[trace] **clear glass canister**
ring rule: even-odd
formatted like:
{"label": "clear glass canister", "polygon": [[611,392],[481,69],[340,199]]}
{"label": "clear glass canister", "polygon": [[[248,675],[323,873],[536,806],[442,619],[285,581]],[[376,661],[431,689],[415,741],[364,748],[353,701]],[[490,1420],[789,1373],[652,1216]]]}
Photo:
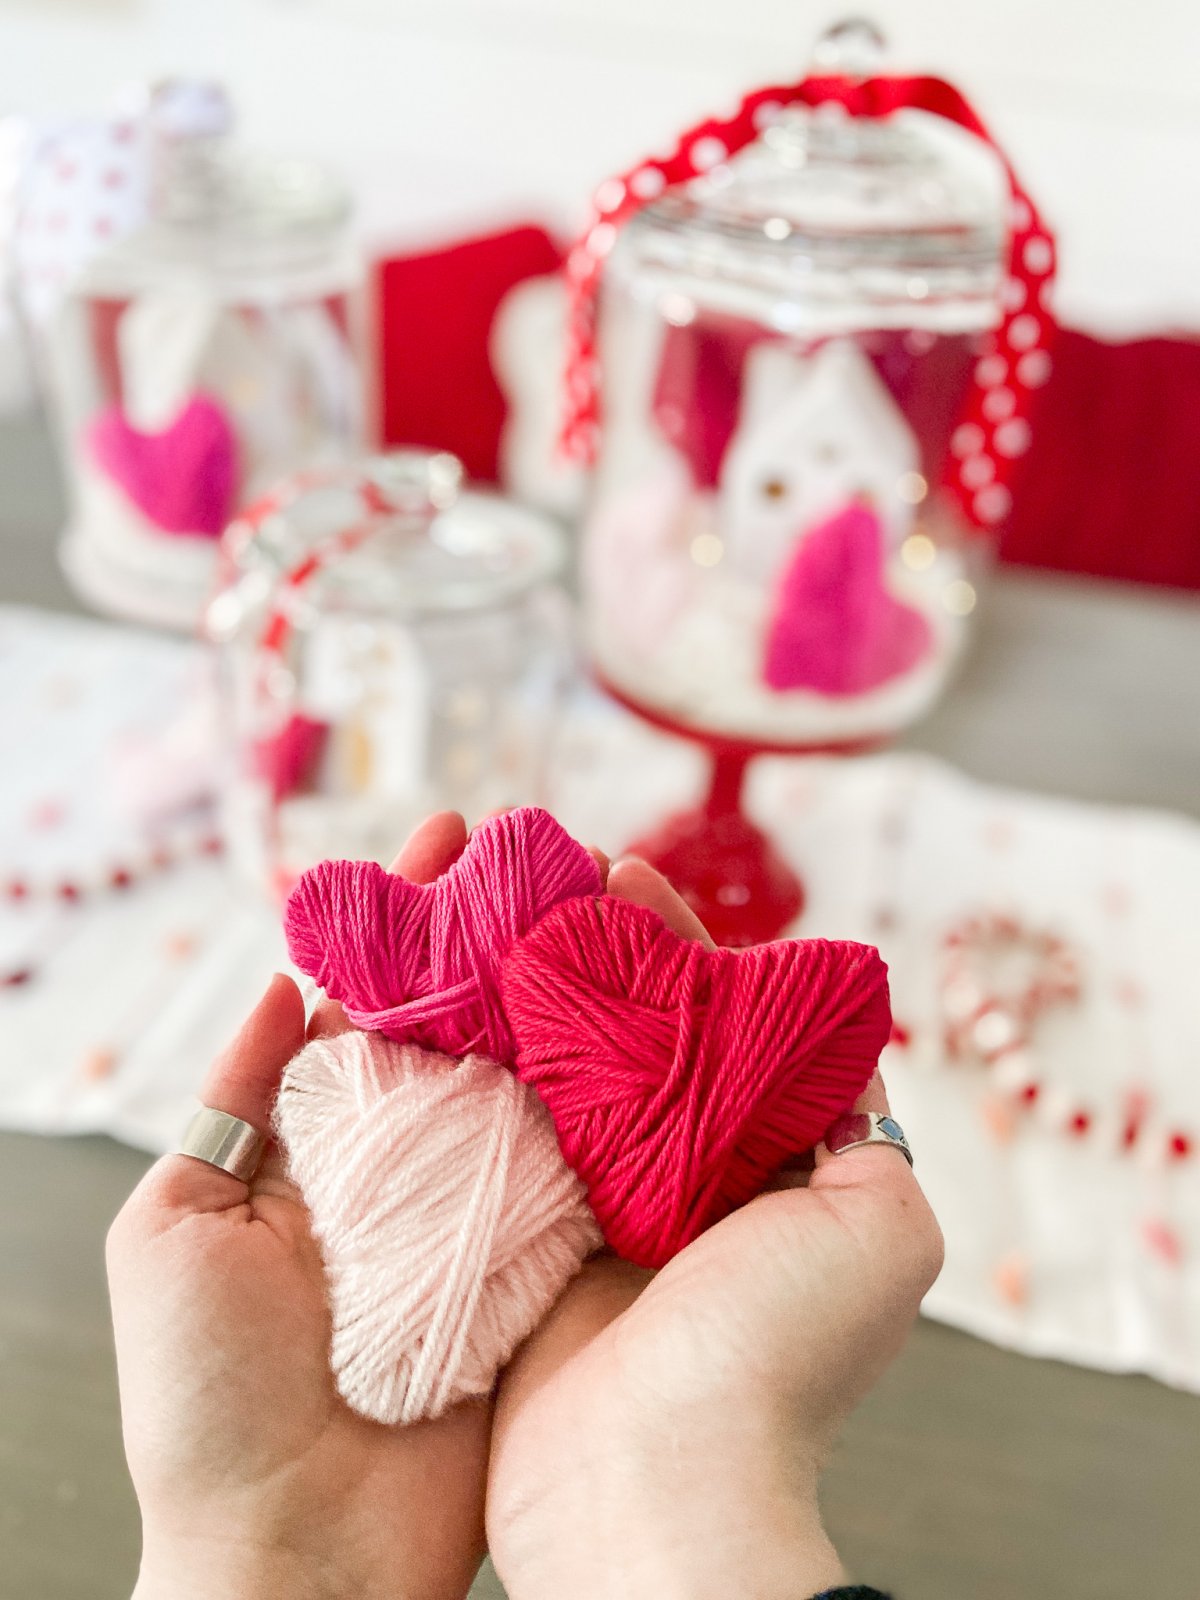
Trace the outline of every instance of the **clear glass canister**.
{"label": "clear glass canister", "polygon": [[542,798],[545,762],[570,664],[567,602],[558,581],[563,559],[562,537],[554,524],[493,494],[462,488],[461,466],[452,455],[402,450],[363,462],[354,486],[343,473],[331,484],[314,483],[268,519],[274,549],[259,562],[244,549],[232,582],[210,607],[210,632],[221,642],[230,763],[225,794],[226,829],[233,857],[255,880],[282,894],[309,865],[330,855],[389,860],[410,828],[429,811],[449,806],[471,816]]}
{"label": "clear glass canister", "polygon": [[890,736],[925,711],[940,692],[965,639],[984,542],[938,487],[985,335],[999,320],[1007,194],[994,155],[968,135],[918,111],[869,120],[826,107],[784,111],[741,153],[656,201],[625,224],[604,269],[598,340],[604,412],[593,498],[584,533],[586,639],[599,675],[609,688],[644,714],[686,733],[779,749],[835,748]]}
{"label": "clear glass canister", "polygon": [[[228,112],[220,92],[169,84],[153,100],[144,122],[100,132],[94,183],[146,184],[140,222],[97,244],[57,297],[38,334],[41,366],[67,473],[71,517],[62,544],[63,565],[84,598],[103,610],[164,626],[193,628],[213,594],[218,540],[229,519],[287,471],[351,458],[362,448],[363,392],[358,299],[362,267],[348,232],[349,204],[342,186],[313,163],[246,156],[226,136]],[[121,133],[149,153],[141,163],[121,161]],[[69,222],[75,179],[62,186],[61,213]],[[98,230],[108,219],[102,208],[88,224],[82,197],[79,223]]]}

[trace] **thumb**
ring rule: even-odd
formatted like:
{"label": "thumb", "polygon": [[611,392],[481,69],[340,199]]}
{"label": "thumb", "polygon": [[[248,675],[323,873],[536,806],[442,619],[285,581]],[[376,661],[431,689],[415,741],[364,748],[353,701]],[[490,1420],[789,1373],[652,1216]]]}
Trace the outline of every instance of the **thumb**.
{"label": "thumb", "polygon": [[[909,1162],[898,1148],[880,1143],[856,1146],[832,1153],[822,1141],[815,1151],[815,1169],[808,1181],[809,1193],[818,1195],[861,1238],[868,1239],[890,1266],[892,1276],[908,1287],[918,1302],[932,1285],[941,1269],[944,1250],[941,1231]],[[877,1070],[850,1113],[891,1113],[882,1078]]]}
{"label": "thumb", "polygon": [[[230,1046],[218,1057],[205,1080],[200,1097],[203,1104],[247,1122],[263,1135],[269,1135],[272,1109],[284,1068],[305,1041],[305,1014],[303,998],[293,979],[278,973]],[[222,1211],[245,1202],[250,1192],[247,1183],[195,1157],[173,1153],[160,1159],[145,1177],[126,1207],[141,1211],[148,1206],[152,1214],[151,1231],[160,1231],[187,1213]]]}

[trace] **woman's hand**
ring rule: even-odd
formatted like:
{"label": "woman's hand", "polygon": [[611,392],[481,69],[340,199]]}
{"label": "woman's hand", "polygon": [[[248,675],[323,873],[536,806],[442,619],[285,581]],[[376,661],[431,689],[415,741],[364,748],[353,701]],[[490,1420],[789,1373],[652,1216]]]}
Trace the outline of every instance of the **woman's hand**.
{"label": "woman's hand", "polygon": [[[442,1419],[395,1430],[351,1413],[335,1391],[329,1368],[330,1323],[322,1265],[303,1204],[273,1150],[250,1185],[188,1156],[167,1156],[155,1165],[122,1210],[109,1235],[108,1257],[126,1450],[145,1525],[138,1600],[221,1596],[221,1600],[317,1599],[462,1600],[480,1561],[490,1407],[462,1405]],[[265,1131],[283,1068],[305,1040],[304,1006],[292,981],[278,976],[228,1052],[214,1067],[201,1098]],[[425,882],[444,871],[466,842],[460,817],[433,817],[408,844],[392,869]],[[337,1008],[323,1007],[313,1022],[318,1032],[344,1027]]]}
{"label": "woman's hand", "polygon": [[[493,1560],[512,1600],[641,1600],[727,1600],[728,1595],[804,1596],[843,1582],[841,1566],[821,1527],[817,1506],[817,1477],[844,1420],[899,1350],[942,1260],[941,1234],[911,1170],[896,1150],[875,1146],[817,1157],[815,1170],[793,1175],[698,1238],[654,1277],[608,1256],[591,1261],[504,1374],[498,1393],[488,1485],[487,1530]],[[698,922],[658,875],[638,861],[613,866],[608,891],[650,906],[683,935],[707,938]],[[856,1109],[887,1110],[882,1083],[876,1076]]]}

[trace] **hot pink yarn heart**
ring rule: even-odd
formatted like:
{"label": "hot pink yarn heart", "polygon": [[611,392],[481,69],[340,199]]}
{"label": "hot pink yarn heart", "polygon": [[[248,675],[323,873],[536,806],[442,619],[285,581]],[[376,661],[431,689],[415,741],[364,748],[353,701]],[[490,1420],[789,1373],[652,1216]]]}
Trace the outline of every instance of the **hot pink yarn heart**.
{"label": "hot pink yarn heart", "polygon": [[461,858],[430,886],[414,885],[371,862],[326,861],[303,874],[286,903],[284,921],[291,959],[343,1005],[353,1025],[459,1057],[478,1050],[503,1063],[513,1060],[512,1038],[499,996],[500,967],[510,946],[553,906],[571,897],[598,895],[602,886],[597,863],[546,811],[524,807],[488,821],[473,833]]}
{"label": "hot pink yarn heart", "polygon": [[739,951],[711,950],[676,935],[652,911],[608,896],[568,901],[554,909],[512,949],[504,968],[503,993],[517,1047],[517,1074],[535,1088],[551,1113],[566,1160],[582,1179],[605,1239],[619,1254],[641,1265],[659,1267],[707,1227],[760,1192],[785,1160],[811,1148],[864,1089],[890,1032],[886,967],[875,949],[847,942],[787,941]]}
{"label": "hot pink yarn heart", "polygon": [[237,487],[237,438],[222,406],[205,395],[195,395],[167,428],[155,434],[140,432],[129,423],[119,407],[110,407],[93,420],[87,442],[94,460],[151,522],[163,532],[220,537],[233,509]]}
{"label": "hot pink yarn heart", "polygon": [[866,505],[853,505],[805,536],[782,579],[768,633],[763,673],[766,683],[775,690],[806,688],[832,697],[856,694],[878,687],[914,667],[930,650],[933,636],[925,615],[892,597],[885,584],[885,533],[878,516]]}

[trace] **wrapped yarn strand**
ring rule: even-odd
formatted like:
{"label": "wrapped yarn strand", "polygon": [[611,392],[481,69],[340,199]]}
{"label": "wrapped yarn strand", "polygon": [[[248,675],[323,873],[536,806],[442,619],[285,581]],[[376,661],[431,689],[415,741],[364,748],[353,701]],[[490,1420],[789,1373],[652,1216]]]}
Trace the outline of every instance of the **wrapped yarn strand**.
{"label": "wrapped yarn strand", "polygon": [[497,1061],[511,1061],[514,1047],[499,996],[501,962],[511,945],[554,905],[572,897],[599,894],[602,884],[596,861],[546,811],[528,806],[490,819],[473,832],[460,859],[431,885],[414,885],[369,861],[325,861],[302,875],[285,907],[285,929],[292,960],[343,1005],[354,1026],[460,1057],[479,1049]]}
{"label": "wrapped yarn strand", "polygon": [[551,1112],[566,1161],[582,1178],[608,1245],[637,1264],[659,1267],[707,1227],[760,1192],[786,1159],[810,1149],[865,1088],[890,1033],[891,1017],[885,965],[874,948],[843,941],[791,940],[736,951],[707,949],[674,933],[653,911],[607,895],[556,906],[511,952],[504,970],[504,999],[517,1044],[517,1073],[537,1090]]}
{"label": "wrapped yarn strand", "polygon": [[488,1394],[500,1368],[540,1320],[601,1239],[580,1182],[563,1161],[549,1115],[533,1090],[481,1055],[455,1060],[373,1034],[351,1032],[311,1042],[288,1064],[277,1103],[274,1123],[291,1172],[309,1209],[326,1270],[333,1325],[331,1363],[339,1392],[356,1412],[383,1423],[406,1423],[439,1415],[459,1400]]}

